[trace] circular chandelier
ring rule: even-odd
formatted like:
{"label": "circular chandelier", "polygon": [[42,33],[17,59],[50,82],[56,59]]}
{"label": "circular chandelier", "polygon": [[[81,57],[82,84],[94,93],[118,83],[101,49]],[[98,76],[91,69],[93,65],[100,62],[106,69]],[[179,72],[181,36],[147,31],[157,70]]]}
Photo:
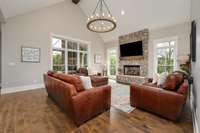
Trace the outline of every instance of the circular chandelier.
{"label": "circular chandelier", "polygon": [[96,7],[93,12],[92,15],[88,18],[87,23],[87,28],[91,31],[99,33],[103,33],[112,31],[116,28],[117,24],[116,25],[116,20],[112,15],[110,12],[110,11],[107,5],[104,0],[99,0]]}

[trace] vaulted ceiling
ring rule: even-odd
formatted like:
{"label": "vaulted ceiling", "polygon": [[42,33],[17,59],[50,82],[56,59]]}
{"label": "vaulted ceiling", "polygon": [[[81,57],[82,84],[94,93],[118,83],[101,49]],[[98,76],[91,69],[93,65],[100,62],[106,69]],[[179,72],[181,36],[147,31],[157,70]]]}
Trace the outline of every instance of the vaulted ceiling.
{"label": "vaulted ceiling", "polygon": [[[99,34],[105,42],[111,41],[113,40],[117,40],[118,36],[146,28],[152,29],[164,27],[175,24],[191,20],[190,19],[190,6],[191,0],[105,0],[110,8],[112,14],[116,17],[117,21],[117,29],[111,32],[107,33]],[[60,2],[64,1],[66,0],[0,0],[0,8],[5,18],[8,18],[16,16],[27,13],[31,11],[47,7]],[[91,14],[95,6],[96,6],[97,0],[81,0],[78,5],[87,16]],[[122,9],[126,13],[122,16],[121,14]]]}
{"label": "vaulted ceiling", "polygon": [[[117,21],[117,29],[112,32],[104,34],[100,34],[104,41],[106,42],[110,41],[115,40],[121,35],[129,33],[146,28],[152,29],[164,27],[175,24],[187,21],[191,20],[190,19],[190,5],[191,1],[189,0],[105,0],[110,8],[112,14],[116,17]],[[97,0],[81,0],[80,5],[81,9],[88,15],[91,14],[93,10],[96,5]],[[125,13],[126,14],[122,15],[121,14],[122,9]]]}
{"label": "vaulted ceiling", "polygon": [[15,17],[13,16],[15,16],[24,14],[29,12],[32,11],[46,7],[50,6],[57,3],[64,1],[65,0],[0,0],[0,7],[2,11],[5,18]]}

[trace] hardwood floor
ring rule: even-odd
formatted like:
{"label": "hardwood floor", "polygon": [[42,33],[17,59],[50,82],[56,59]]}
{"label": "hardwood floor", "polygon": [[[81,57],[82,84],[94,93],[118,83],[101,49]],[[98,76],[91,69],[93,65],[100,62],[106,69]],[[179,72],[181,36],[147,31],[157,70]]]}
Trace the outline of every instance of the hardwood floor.
{"label": "hardwood floor", "polygon": [[63,112],[48,98],[46,93],[44,89],[40,89],[42,90],[37,90],[17,93],[5,95],[0,96],[0,133],[74,133],[72,132],[79,133],[193,133],[191,116],[184,115],[178,123],[174,123],[138,109],[135,110],[129,114],[123,112],[112,107],[111,110],[106,112],[87,122],[80,127],[76,127],[73,123],[67,116],[64,112]]}

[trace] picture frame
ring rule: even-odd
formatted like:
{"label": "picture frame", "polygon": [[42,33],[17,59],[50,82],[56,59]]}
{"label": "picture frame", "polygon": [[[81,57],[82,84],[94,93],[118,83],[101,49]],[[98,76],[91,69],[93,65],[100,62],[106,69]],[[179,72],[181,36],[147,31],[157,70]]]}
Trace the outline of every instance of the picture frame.
{"label": "picture frame", "polygon": [[101,56],[102,55],[96,54],[94,58],[96,59],[94,59],[95,63],[96,64],[101,64]]}
{"label": "picture frame", "polygon": [[23,62],[36,63],[40,63],[40,48],[30,47],[22,46],[21,49],[21,61]]}
{"label": "picture frame", "polygon": [[190,51],[191,55],[190,56],[192,57],[190,57],[193,62],[197,61],[196,60],[196,22],[194,21],[193,20],[191,24],[191,28],[190,43]]}

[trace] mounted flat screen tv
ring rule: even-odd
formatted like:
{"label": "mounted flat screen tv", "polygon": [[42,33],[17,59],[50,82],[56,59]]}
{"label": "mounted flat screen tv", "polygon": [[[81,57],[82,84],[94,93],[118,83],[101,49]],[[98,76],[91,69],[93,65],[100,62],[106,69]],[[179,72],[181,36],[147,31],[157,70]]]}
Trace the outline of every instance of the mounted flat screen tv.
{"label": "mounted flat screen tv", "polygon": [[142,56],[143,54],[143,45],[142,41],[137,41],[139,42],[134,42],[120,45],[120,53],[121,57],[136,56]]}

